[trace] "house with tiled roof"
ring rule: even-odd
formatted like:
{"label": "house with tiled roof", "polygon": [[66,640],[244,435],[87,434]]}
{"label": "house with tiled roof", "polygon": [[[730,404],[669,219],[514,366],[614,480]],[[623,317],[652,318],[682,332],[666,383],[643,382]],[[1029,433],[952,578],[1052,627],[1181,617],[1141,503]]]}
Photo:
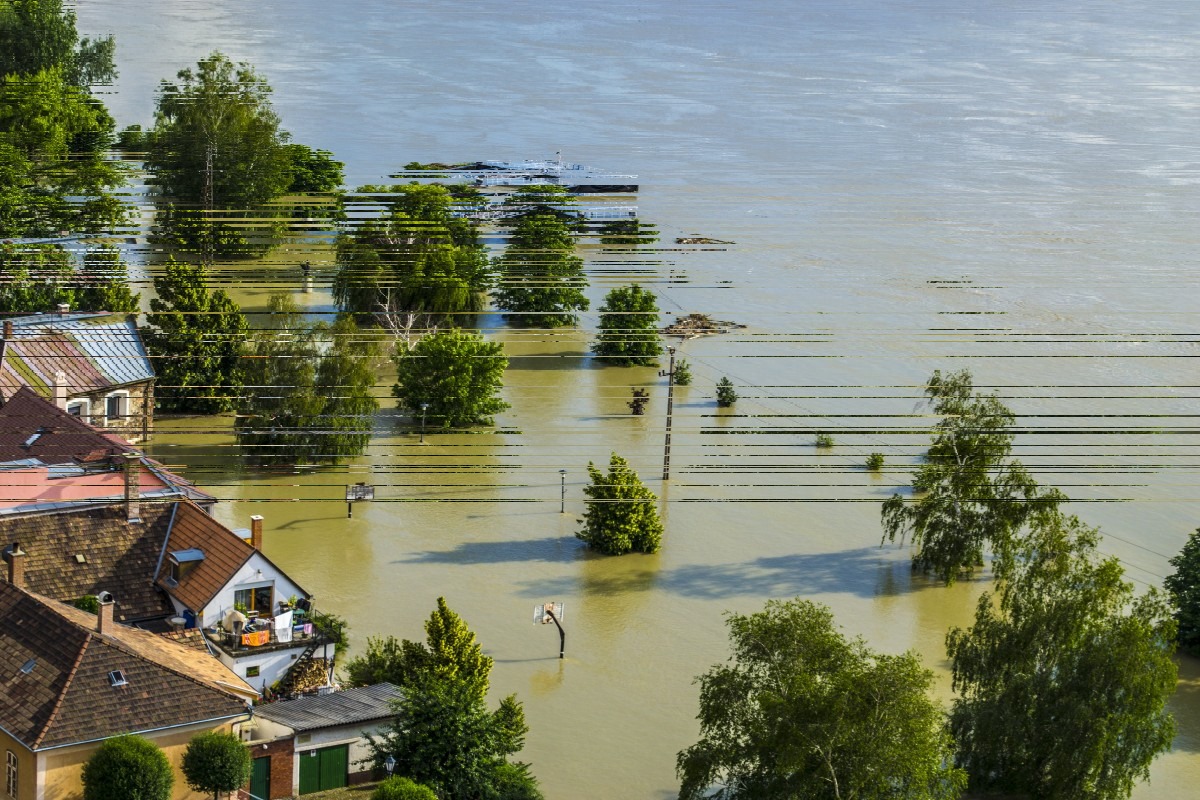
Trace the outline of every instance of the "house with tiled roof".
{"label": "house with tiled roof", "polygon": [[179,498],[188,498],[209,508],[217,499],[146,456],[115,434],[99,429],[57,407],[27,387],[19,387],[0,408],[0,515],[29,513],[64,508],[77,508],[126,500],[161,501]]}
{"label": "house with tiled roof", "polygon": [[102,601],[96,616],[26,591],[20,584],[20,553],[9,561],[9,582],[0,583],[0,684],[0,750],[6,765],[6,788],[15,800],[73,800],[81,797],[81,766],[105,739],[132,732],[148,738],[164,751],[176,772],[174,800],[199,800],[202,796],[189,790],[180,770],[183,750],[192,737],[204,731],[233,731],[236,724],[249,719],[247,701],[255,691],[212,657],[148,632],[121,625],[114,620],[112,603]]}
{"label": "house with tiled roof", "polygon": [[105,312],[70,312],[63,306],[58,312],[11,318],[3,321],[3,338],[0,342],[0,398],[6,399],[22,387],[28,387],[69,413],[103,429],[118,433],[130,442],[136,443],[148,440],[152,429],[155,375],[133,315],[118,315]]}

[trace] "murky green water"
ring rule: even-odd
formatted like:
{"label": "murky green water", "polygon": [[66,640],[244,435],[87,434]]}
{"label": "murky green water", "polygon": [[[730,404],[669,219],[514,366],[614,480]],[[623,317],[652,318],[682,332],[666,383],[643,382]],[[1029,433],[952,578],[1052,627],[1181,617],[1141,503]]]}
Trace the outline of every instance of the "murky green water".
{"label": "murky green water", "polygon": [[[350,184],[374,182],[409,161],[563,157],[640,176],[642,217],[663,229],[661,249],[641,255],[588,252],[594,306],[609,288],[634,279],[655,290],[665,311],[698,311],[749,325],[744,331],[682,344],[697,381],[677,394],[671,486],[660,489],[664,386],[652,369],[602,369],[585,357],[594,314],[575,332],[518,332],[490,315],[479,323],[512,357],[504,394],[512,405],[494,432],[426,438],[386,410],[367,457],[340,469],[277,474],[239,473],[228,420],[162,421],[153,451],[226,499],[219,516],[239,526],[254,512],[266,516],[266,551],[328,607],[348,617],[358,642],[375,633],[416,637],[438,594],[466,617],[496,661],[493,689],[522,696],[532,728],[526,753],[550,798],[672,797],[674,754],[695,739],[696,675],[726,656],[722,612],[757,610],[766,598],[800,595],[829,604],[843,625],[885,651],[917,650],[939,673],[939,695],[949,698],[942,640],[949,626],[968,624],[980,583],[945,589],[911,577],[904,551],[879,548],[878,508],[924,447],[919,386],[934,368],[971,367],[979,384],[1000,389],[1020,418],[1017,452],[1046,482],[1062,486],[1139,585],[1157,584],[1198,519],[1195,231],[1200,12],[1183,3],[1094,3],[1076,10],[926,4],[613,3],[556,10],[541,4],[262,3],[104,0],[79,5],[82,30],[116,32],[121,79],[108,100],[120,124],[150,122],[155,82],[216,48],[255,63],[274,85],[277,108],[298,141],[330,149],[346,161]],[[573,540],[586,464],[616,451],[629,458],[664,500],[667,544],[658,556],[594,559]],[[1200,665],[1185,659],[1175,703],[1180,736],[1136,798],[1188,798],[1200,775]],[[330,310],[324,286],[303,295],[296,263],[329,267],[329,253],[293,245],[261,264],[222,265],[219,276],[251,310],[283,287],[314,312]],[[558,662],[555,631],[530,624],[532,606],[548,598],[567,603],[567,660]],[[377,500],[345,519],[344,485],[364,480],[377,484]],[[729,375],[742,398],[731,413],[716,410],[712,386]],[[648,416],[630,418],[624,404],[633,385],[652,387]],[[737,242],[722,248],[673,245],[675,237],[698,234]],[[885,452],[889,467],[877,478],[861,468],[868,452]],[[559,513],[560,469],[568,469],[566,514]],[[832,451],[814,449],[817,430],[835,435]]]}

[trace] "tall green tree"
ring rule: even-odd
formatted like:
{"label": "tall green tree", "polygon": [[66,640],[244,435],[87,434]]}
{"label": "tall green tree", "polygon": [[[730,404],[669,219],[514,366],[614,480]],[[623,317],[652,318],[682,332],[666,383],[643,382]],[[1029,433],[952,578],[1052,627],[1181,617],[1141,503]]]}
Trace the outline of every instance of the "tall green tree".
{"label": "tall green tree", "polygon": [[117,313],[137,313],[140,308],[140,294],[133,292],[129,284],[128,267],[117,248],[110,246],[101,246],[89,250],[84,254],[81,267],[76,274],[76,291],[72,307],[80,311],[107,311]]}
{"label": "tall green tree", "polygon": [[1181,648],[1195,655],[1200,655],[1200,528],[1190,535],[1181,552],[1172,558],[1169,563],[1175,568],[1174,573],[1165,579],[1164,584],[1172,599],[1175,606],[1175,617],[1178,627],[1178,643]]}
{"label": "tall green tree", "polygon": [[61,68],[71,85],[86,89],[92,86],[111,82],[116,76],[115,61],[115,42],[111,36],[97,39],[80,38],[77,29],[75,12],[64,9],[62,0],[6,0],[0,4],[0,75],[33,74],[52,68]]}
{"label": "tall green tree", "polygon": [[350,319],[339,320],[331,327],[307,324],[289,294],[275,294],[270,299],[271,313],[267,326],[254,334],[248,345],[243,371],[245,389],[235,427],[239,441],[253,462],[260,464],[336,463],[363,453],[369,442],[373,415],[379,408],[373,393],[376,366],[382,356],[375,335],[364,335]]}
{"label": "tall green tree", "polygon": [[410,184],[387,187],[363,187],[384,204],[387,210],[381,218],[356,225],[339,236],[337,246],[338,272],[333,283],[335,300],[343,311],[372,316],[391,328],[399,326],[398,319],[408,315],[428,316],[434,324],[449,316],[471,314],[483,310],[491,277],[486,253],[475,224],[454,214],[459,202],[445,186]]}
{"label": "tall green tree", "polygon": [[882,505],[882,519],[885,541],[911,539],[915,549],[913,565],[949,583],[983,565],[985,547],[1000,553],[1010,546],[1031,512],[1039,506],[1054,505],[1064,498],[1056,491],[1042,491],[1020,462],[1011,457],[1014,416],[995,393],[987,395],[974,393],[971,372],[964,370],[944,375],[935,370],[925,390],[940,421],[936,424],[926,458],[912,479],[912,499],[896,494]]}
{"label": "tall green tree", "polygon": [[1135,783],[1146,778],[1152,759],[1169,748],[1176,728],[1165,704],[1176,685],[1177,670],[1173,660],[1175,624],[1161,595],[1156,590],[1136,596],[1117,559],[1097,556],[1098,532],[1055,509],[1041,509],[1032,516],[1030,533],[1010,557],[997,562],[997,589],[981,596],[972,628],[951,630],[946,640],[957,694],[951,715],[951,728],[959,748],[958,763],[969,772],[971,791],[1061,800],[1116,800],[1129,797]]}
{"label": "tall green tree", "polygon": [[503,699],[495,711],[488,711],[481,695],[467,682],[428,676],[409,684],[394,706],[397,717],[382,736],[370,738],[374,764],[379,767],[390,753],[396,761],[395,773],[428,786],[443,800],[476,800],[480,798],[510,798],[514,800],[539,800],[542,796],[526,765],[508,760],[523,748],[528,729],[520,703],[511,695]]}
{"label": "tall green tree", "polygon": [[499,282],[492,295],[496,307],[507,312],[506,318],[523,326],[552,328],[573,325],[578,322],[577,311],[588,310],[589,304],[584,292],[588,284],[583,268],[583,260],[576,255],[571,217],[561,212],[556,204],[565,196],[560,192],[547,191],[558,187],[527,187],[515,202],[512,218],[514,222],[504,253],[493,262]]}
{"label": "tall green tree", "polygon": [[194,736],[185,749],[182,759],[182,770],[191,788],[199,792],[211,792],[214,800],[219,800],[221,794],[237,791],[249,782],[252,768],[251,757],[246,745],[236,736],[227,732],[210,731]]}
{"label": "tall green tree", "polygon": [[157,373],[156,400],[161,410],[197,414],[215,414],[231,410],[242,389],[242,353],[248,326],[239,306],[221,289],[209,289],[207,272],[202,266],[169,259],[153,281],[157,297],[151,300],[145,341]]}
{"label": "tall green tree", "polygon": [[199,61],[195,69],[187,68],[177,73],[177,82],[161,81],[155,123],[146,164],[162,194],[185,203],[197,204],[203,199],[209,154],[212,159],[214,208],[248,209],[256,207],[282,194],[292,182],[291,163],[285,148],[288,138],[270,101],[271,87],[248,63],[235,64],[218,51]]}
{"label": "tall green tree", "polygon": [[81,774],[84,800],[167,800],[171,799],[174,774],[166,755],[154,743],[140,736],[126,735],[107,739],[84,763]]}
{"label": "tall green tree", "polygon": [[291,194],[323,194],[336,192],[342,185],[344,178],[344,163],[333,158],[333,154],[329,150],[316,149],[297,143],[289,143],[284,146],[290,173],[290,182],[285,192]]}
{"label": "tall green tree", "polygon": [[967,776],[952,766],[953,744],[945,728],[942,710],[928,696],[933,677],[915,654],[889,655],[871,651],[862,639],[848,639],[836,628],[829,608],[799,599],[768,602],[761,613],[727,616],[733,657],[699,677],[701,739],[677,755],[681,800],[771,800],[856,798],[860,800],[948,800],[959,796]]}
{"label": "tall green tree", "polygon": [[575,535],[597,551],[607,555],[619,555],[635,551],[647,553],[657,552],[661,545],[663,527],[657,511],[657,498],[641,481],[636,473],[623,458],[612,452],[608,473],[603,472],[590,462],[587,469],[592,483],[583,489],[587,497],[583,528]]}
{"label": "tall green tree", "polygon": [[407,640],[398,640],[392,636],[369,639],[366,653],[351,660],[345,667],[348,684],[355,686],[366,686],[387,681],[402,688],[425,678],[459,681],[474,687],[481,699],[487,692],[493,660],[484,654],[473,633],[459,615],[449,608],[444,598],[438,597],[436,608],[425,624],[426,640],[424,644]]}
{"label": "tall green tree", "polygon": [[392,390],[401,407],[413,414],[425,414],[431,424],[444,428],[492,424],[494,416],[510,406],[498,396],[507,362],[501,343],[488,342],[480,335],[455,329],[431,334],[422,338],[411,348],[400,346],[395,355],[398,382]]}
{"label": "tall green tree", "polygon": [[655,366],[657,357],[663,352],[658,331],[659,311],[654,294],[636,285],[611,289],[600,309],[599,333],[591,348],[594,354],[603,359],[604,363],[625,366]]}

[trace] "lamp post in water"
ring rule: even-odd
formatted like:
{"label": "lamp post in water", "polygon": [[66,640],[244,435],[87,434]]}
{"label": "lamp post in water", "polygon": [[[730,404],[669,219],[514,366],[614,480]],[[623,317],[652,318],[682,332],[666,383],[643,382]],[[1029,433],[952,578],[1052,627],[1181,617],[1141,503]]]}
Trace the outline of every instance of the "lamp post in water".
{"label": "lamp post in water", "polygon": [[421,403],[420,408],[422,413],[421,420],[421,426],[420,443],[424,444],[426,413],[430,403]]}
{"label": "lamp post in water", "polygon": [[567,469],[560,469],[561,486],[560,503],[560,513],[565,513],[565,477],[567,473]]}

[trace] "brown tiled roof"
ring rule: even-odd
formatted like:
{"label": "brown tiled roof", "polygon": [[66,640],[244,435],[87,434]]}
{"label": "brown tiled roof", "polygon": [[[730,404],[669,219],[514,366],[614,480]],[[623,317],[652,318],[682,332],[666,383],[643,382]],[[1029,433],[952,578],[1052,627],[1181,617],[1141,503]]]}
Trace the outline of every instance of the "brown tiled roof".
{"label": "brown tiled roof", "polygon": [[[124,505],[13,517],[0,517],[0,550],[18,541],[25,552],[25,587],[38,594],[65,602],[107,590],[116,599],[116,619],[125,621],[160,617],[174,613],[169,598],[154,586],[153,575],[168,532],[174,504],[142,504],[140,523],[127,523]],[[86,559],[83,564],[75,557],[80,554]]]}
{"label": "brown tiled roof", "polygon": [[155,634],[165,639],[206,654],[212,654],[203,633],[198,627],[178,630],[169,630]]}
{"label": "brown tiled roof", "polygon": [[204,559],[198,563],[176,584],[169,579],[170,571],[169,558],[164,558],[157,582],[175,598],[198,614],[236,574],[255,552],[253,548],[237,535],[192,503],[180,502],[171,531],[167,549],[172,552],[198,548],[204,555]]}
{"label": "brown tiled roof", "polygon": [[[198,674],[211,669],[216,660],[148,634],[119,626],[113,636],[97,634],[77,613],[61,604],[34,596],[9,584],[0,584],[0,721],[0,726],[34,750],[133,733],[239,716],[246,710],[242,701],[229,692],[214,687]],[[117,669],[123,673],[128,685],[114,687],[108,675]],[[157,639],[153,646],[174,650],[169,656],[151,652],[150,639]]]}
{"label": "brown tiled roof", "polygon": [[[120,454],[137,451],[118,437],[105,434],[59,408],[27,387],[20,387],[0,408],[0,462],[36,458],[47,464],[69,463],[73,461],[82,463],[103,461]],[[26,447],[26,442],[39,430],[42,434]]]}

